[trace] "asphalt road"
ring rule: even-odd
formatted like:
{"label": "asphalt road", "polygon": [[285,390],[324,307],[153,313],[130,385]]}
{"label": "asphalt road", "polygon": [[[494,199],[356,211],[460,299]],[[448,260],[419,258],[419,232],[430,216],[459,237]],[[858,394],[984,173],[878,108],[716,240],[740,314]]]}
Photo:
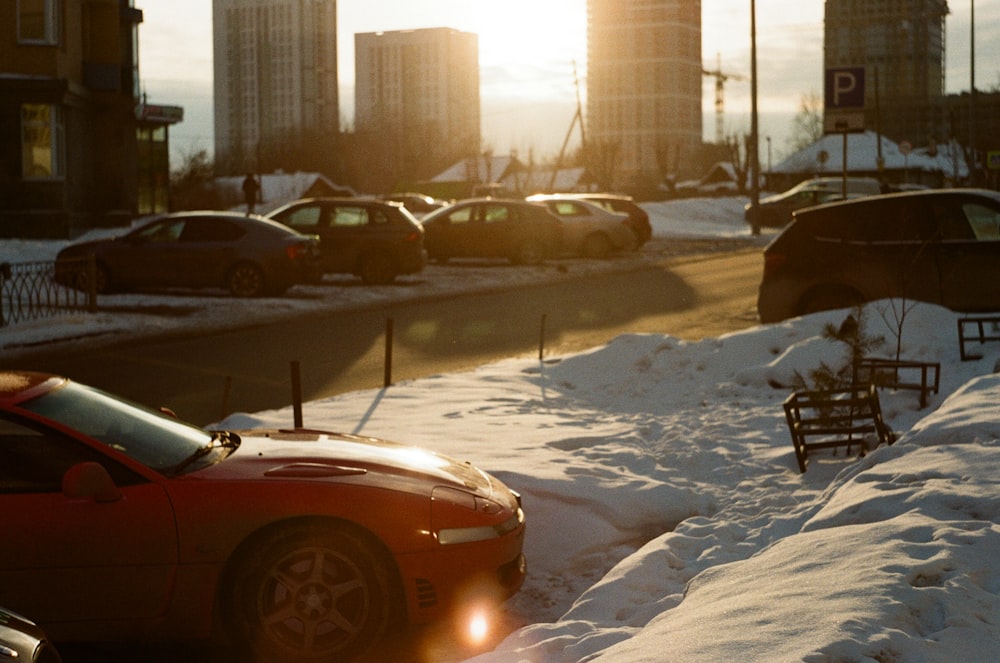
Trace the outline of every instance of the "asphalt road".
{"label": "asphalt road", "polygon": [[594,275],[571,281],[459,296],[444,300],[402,303],[367,311],[314,314],[295,320],[225,332],[160,340],[141,340],[83,351],[55,351],[34,357],[31,368],[63,374],[153,407],[169,407],[183,419],[206,426],[233,412],[253,412],[286,406],[292,402],[291,362],[298,362],[304,401],[385,385],[388,320],[392,320],[391,382],[468,369],[511,356],[537,356],[541,346],[546,356],[577,352],[598,346],[623,333],[663,333],[694,341],[756,325],[755,301],[762,263],[759,251],[744,251],[667,260],[631,272]]}

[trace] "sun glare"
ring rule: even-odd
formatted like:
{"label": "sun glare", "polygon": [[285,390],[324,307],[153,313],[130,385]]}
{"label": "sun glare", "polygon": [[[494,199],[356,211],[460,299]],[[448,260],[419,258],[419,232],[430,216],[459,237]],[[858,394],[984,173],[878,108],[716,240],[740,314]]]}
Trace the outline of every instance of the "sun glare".
{"label": "sun glare", "polygon": [[480,61],[484,68],[493,65],[522,65],[545,67],[552,63],[568,63],[586,60],[586,0],[510,0],[498,8],[497,4],[477,1],[469,30],[479,35]]}

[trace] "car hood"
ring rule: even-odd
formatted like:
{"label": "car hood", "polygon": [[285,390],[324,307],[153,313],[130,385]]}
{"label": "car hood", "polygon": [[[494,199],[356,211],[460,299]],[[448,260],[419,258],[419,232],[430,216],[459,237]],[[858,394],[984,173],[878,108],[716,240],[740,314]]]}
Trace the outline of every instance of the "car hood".
{"label": "car hood", "polygon": [[114,243],[120,241],[122,236],[116,236],[105,238],[85,241],[69,245],[60,250],[56,257],[73,257],[86,255],[97,248],[104,247]]}
{"label": "car hood", "polygon": [[493,492],[493,485],[488,475],[471,464],[423,449],[377,439],[323,431],[299,430],[254,430],[235,432],[242,438],[239,448],[225,460],[199,472],[204,478],[225,479],[283,479],[320,480],[369,474],[383,476],[389,475],[426,482],[428,491],[435,486],[452,486],[487,496]]}

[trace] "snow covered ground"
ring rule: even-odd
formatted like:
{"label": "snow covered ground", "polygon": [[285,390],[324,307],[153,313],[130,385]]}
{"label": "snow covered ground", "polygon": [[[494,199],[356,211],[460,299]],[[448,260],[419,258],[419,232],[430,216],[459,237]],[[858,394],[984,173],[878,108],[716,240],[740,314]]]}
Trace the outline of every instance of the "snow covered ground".
{"label": "snow covered ground", "polygon": [[[468,373],[442,375],[305,404],[305,424],[403,441],[467,459],[492,472],[523,494],[529,525],[526,543],[530,574],[523,589],[506,606],[511,618],[525,624],[475,663],[802,661],[810,663],[1000,661],[1000,384],[1000,345],[982,347],[983,359],[960,362],[953,312],[920,304],[908,312],[900,342],[902,357],[941,363],[941,391],[921,410],[915,392],[880,391],[883,413],[899,437],[894,446],[878,448],[861,460],[826,453],[813,458],[806,474],[798,472],[781,405],[796,374],[846,359],[846,349],[822,334],[825,324],[840,324],[847,312],[829,312],[691,343],[666,335],[623,335],[586,353],[545,359],[512,358]],[[738,199],[650,205],[656,236],[746,234]],[[895,354],[893,301],[866,306],[862,321],[868,336],[885,336],[885,356]],[[223,426],[291,425],[292,409],[231,415]],[[67,324],[90,325],[85,316]]]}

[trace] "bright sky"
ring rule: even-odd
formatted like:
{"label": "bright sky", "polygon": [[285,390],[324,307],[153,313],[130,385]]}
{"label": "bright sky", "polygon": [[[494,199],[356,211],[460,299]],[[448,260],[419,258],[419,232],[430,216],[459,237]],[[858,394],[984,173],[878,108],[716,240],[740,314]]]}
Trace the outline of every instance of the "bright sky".
{"label": "bright sky", "polygon": [[[497,151],[536,149],[544,155],[556,152],[575,113],[574,62],[580,77],[581,91],[585,94],[586,56],[586,0],[509,0],[501,4],[484,0],[342,0],[338,1],[339,79],[342,91],[341,114],[346,120],[353,116],[354,33],[429,27],[450,27],[479,34],[484,138]],[[208,0],[135,0],[146,18],[140,32],[141,73],[152,102],[180,105],[186,108],[186,121],[172,130],[175,147],[211,148],[212,10]],[[756,3],[760,110],[785,124],[771,124],[762,116],[762,133],[785,133],[803,95],[822,91],[823,0],[765,0]],[[750,78],[750,8],[747,0],[703,0],[703,57],[706,69],[715,69],[719,58],[724,72]],[[987,46],[1000,40],[1000,2],[980,2],[976,10],[977,37],[977,88],[987,88],[1000,85],[1000,52]],[[969,89],[969,17],[971,4],[952,2],[948,24],[948,92]],[[726,87],[727,134],[749,130],[750,82],[730,80]],[[706,76],[704,89],[705,135],[710,140],[714,133],[714,81]]]}

